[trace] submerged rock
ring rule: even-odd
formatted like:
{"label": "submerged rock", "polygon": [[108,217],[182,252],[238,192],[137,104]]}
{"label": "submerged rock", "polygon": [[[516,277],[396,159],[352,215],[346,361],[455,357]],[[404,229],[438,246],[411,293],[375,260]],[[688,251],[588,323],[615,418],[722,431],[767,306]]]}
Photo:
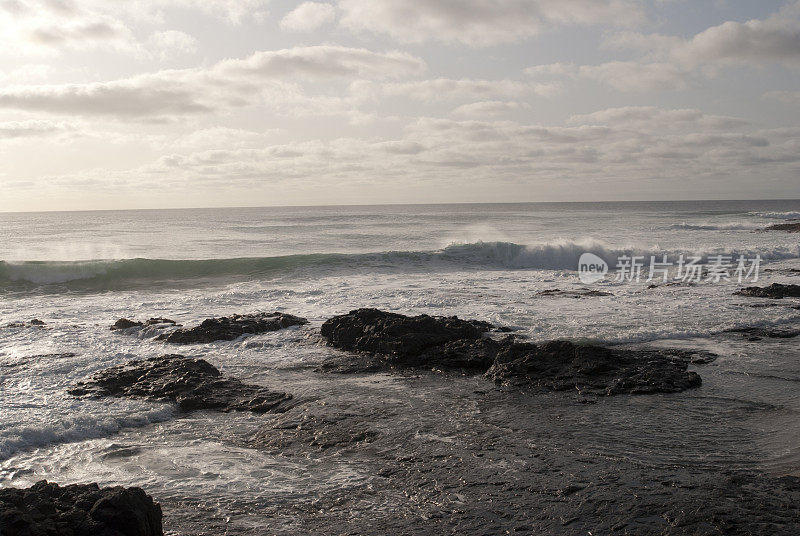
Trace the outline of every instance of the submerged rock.
{"label": "submerged rock", "polygon": [[761,340],[763,338],[775,338],[784,339],[797,337],[800,333],[800,329],[785,329],[775,328],[753,327],[746,327],[742,328],[736,328],[725,330],[724,333],[738,333],[751,341]]}
{"label": "submerged rock", "polygon": [[46,326],[46,323],[36,318],[34,318],[28,322],[21,321],[11,322],[3,327],[12,328],[37,327]]}
{"label": "submerged rock", "polygon": [[181,355],[172,354],[143,360],[136,360],[101,371],[88,381],[79,383],[68,392],[75,396],[105,396],[146,398],[155,400],[176,402],[181,410],[212,409],[225,412],[235,410],[262,413],[277,409],[293,398],[289,394],[273,391],[261,386],[244,383],[234,378],[223,378],[219,370],[203,359],[188,358]]}
{"label": "submerged rock", "polygon": [[595,297],[613,296],[613,294],[609,292],[593,289],[583,288],[571,291],[558,289],[549,289],[538,292],[537,295],[544,297],[568,297],[572,298]]}
{"label": "submerged rock", "polygon": [[501,384],[532,386],[554,391],[575,390],[583,394],[613,395],[623,393],[639,394],[648,393],[673,393],[700,386],[702,381],[697,373],[687,371],[687,361],[677,358],[668,351],[615,349],[592,345],[580,345],[562,339],[537,345],[528,343],[513,343],[505,345],[498,354],[493,365],[486,373],[487,377]]}
{"label": "submerged rock", "polygon": [[734,294],[745,296],[777,299],[781,299],[787,297],[800,297],[800,285],[774,283],[766,287],[757,287],[755,286],[743,288]]}
{"label": "submerged rock", "polygon": [[161,336],[158,338],[169,343],[180,344],[206,343],[221,340],[233,340],[245,334],[256,334],[279,330],[287,327],[307,324],[308,320],[297,316],[276,312],[274,313],[259,313],[206,319],[200,325],[190,328],[183,328]]}
{"label": "submerged rock", "polygon": [[157,325],[177,325],[175,321],[165,318],[151,318],[145,322],[130,320],[125,318],[121,318],[112,325],[111,330],[120,330],[129,329],[135,327],[139,327]]}
{"label": "submerged rock", "polygon": [[775,224],[769,226],[764,229],[769,231],[772,230],[782,231],[795,233],[800,232],[800,222],[793,222],[789,223]]}
{"label": "submerged rock", "polygon": [[139,487],[124,488],[120,487],[100,488],[96,483],[90,484],[61,486],[43,480],[26,489],[10,488],[0,489],[0,532],[5,536],[56,536],[60,535],[101,536],[163,536],[162,513],[159,505]]}
{"label": "submerged rock", "polygon": [[309,450],[341,450],[372,442],[380,435],[371,427],[369,419],[350,413],[316,414],[305,412],[299,413],[283,413],[275,422],[259,429],[248,439],[247,444],[269,452],[281,453],[292,452],[305,452]]}

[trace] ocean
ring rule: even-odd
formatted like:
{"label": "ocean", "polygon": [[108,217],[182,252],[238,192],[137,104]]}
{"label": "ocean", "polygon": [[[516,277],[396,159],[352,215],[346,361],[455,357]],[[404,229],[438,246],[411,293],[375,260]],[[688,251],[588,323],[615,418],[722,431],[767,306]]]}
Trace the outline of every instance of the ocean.
{"label": "ocean", "polygon": [[[0,486],[26,486],[40,480],[141,486],[165,505],[165,525],[178,535],[217,523],[231,534],[259,534],[267,515],[274,533],[324,526],[319,511],[336,520],[389,516],[397,496],[381,487],[370,461],[379,454],[298,450],[275,452],[255,448],[245,439],[273,416],[200,412],[180,415],[171,404],[128,399],[80,400],[67,394],[69,387],[100,370],[134,359],[178,352],[207,359],[226,374],[292,393],[300,400],[337,407],[347,414],[372,415],[379,430],[407,434],[398,438],[398,448],[418,452],[460,448],[493,414],[498,426],[514,421],[517,429],[548,429],[516,440],[514,451],[497,460],[497,472],[523,472],[532,449],[567,452],[605,464],[629,464],[662,474],[679,467],[708,472],[734,468],[800,475],[800,411],[798,343],[794,339],[758,341],[719,335],[725,330],[745,327],[798,328],[800,311],[792,300],[761,300],[733,295],[742,286],[798,282],[800,234],[763,230],[767,225],[800,219],[800,200],[597,203],[546,203],[197,209],[0,214]],[[328,317],[366,306],[407,314],[456,315],[510,327],[534,342],[562,338],[624,345],[639,344],[706,349],[721,357],[700,370],[704,387],[690,394],[625,397],[575,408],[556,395],[526,396],[493,391],[483,378],[379,375],[339,377],[314,371],[333,351],[318,339],[319,326]],[[169,349],[148,330],[125,334],[108,329],[119,318],[167,317],[187,326],[218,315],[277,310],[309,318],[310,325],[224,342]],[[708,280],[673,285],[659,280],[616,280],[614,273],[620,255],[650,260],[650,255],[675,260],[683,256],[760,258],[758,281]],[[577,277],[580,256],[591,251],[609,264],[608,278],[588,285]],[[587,287],[607,295],[580,297]]]}

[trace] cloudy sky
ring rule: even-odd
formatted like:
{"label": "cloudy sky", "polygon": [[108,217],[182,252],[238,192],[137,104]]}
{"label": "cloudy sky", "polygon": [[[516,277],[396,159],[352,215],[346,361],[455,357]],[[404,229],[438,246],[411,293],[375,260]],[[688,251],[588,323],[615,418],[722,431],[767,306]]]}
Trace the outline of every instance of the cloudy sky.
{"label": "cloudy sky", "polygon": [[324,2],[257,0],[0,0],[0,211],[31,210],[445,202],[800,198],[800,1],[740,0],[335,0]]}

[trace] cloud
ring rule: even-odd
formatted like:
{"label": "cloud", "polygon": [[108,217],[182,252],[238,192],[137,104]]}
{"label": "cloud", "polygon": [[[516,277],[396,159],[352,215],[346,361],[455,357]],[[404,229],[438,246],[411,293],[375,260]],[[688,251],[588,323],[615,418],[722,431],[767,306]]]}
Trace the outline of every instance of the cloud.
{"label": "cloud", "polygon": [[81,50],[104,47],[131,53],[141,52],[139,46],[129,27],[112,13],[107,14],[97,10],[86,8],[84,4],[66,0],[17,0],[0,4],[0,30],[3,34],[6,51],[24,55],[58,54],[66,50]]}
{"label": "cloud", "polygon": [[531,93],[539,93],[540,86],[536,86],[527,82],[512,80],[490,80],[438,78],[405,82],[388,82],[377,84],[373,82],[360,80],[355,82],[351,85],[351,92],[363,98],[376,98],[380,96],[398,96],[421,102],[431,102],[466,99],[471,100],[504,97],[517,97]]}
{"label": "cloud", "polygon": [[148,48],[162,59],[167,59],[174,56],[182,54],[191,54],[197,51],[197,40],[192,36],[183,32],[175,30],[169,30],[153,33],[148,40]]}
{"label": "cloud", "polygon": [[785,104],[796,105],[800,105],[800,91],[769,91],[764,94],[763,98],[771,100],[775,100],[781,102]]}
{"label": "cloud", "polygon": [[[458,120],[423,117],[409,123],[397,138],[345,138],[273,144],[253,133],[237,132],[236,137],[247,141],[237,146],[210,143],[171,145],[173,151],[149,165],[125,173],[131,185],[152,180],[164,188],[212,188],[223,185],[228,190],[279,184],[305,185],[318,188],[332,181],[342,187],[388,188],[400,180],[404,188],[453,185],[481,185],[492,188],[531,185],[541,182],[556,190],[578,184],[587,191],[604,192],[603,188],[635,184],[667,190],[677,185],[690,189],[709,177],[717,180],[767,173],[790,180],[800,162],[800,129],[753,129],[747,122],[734,118],[704,114],[700,111],[649,107],[613,108],[571,118],[566,125],[525,124],[514,121]],[[198,132],[197,139],[225,139],[226,132]]]}
{"label": "cloud", "polygon": [[514,101],[481,101],[468,104],[462,105],[453,110],[454,115],[469,116],[474,116],[489,117],[506,115],[506,114],[518,112],[521,110],[531,108],[527,104]]}
{"label": "cloud", "polygon": [[339,46],[327,45],[258,52],[245,59],[227,60],[221,62],[215,67],[216,71],[237,75],[267,77],[299,77],[320,78],[357,76],[379,78],[401,77],[422,72],[425,68],[425,61],[404,52],[395,52],[377,53],[361,48],[351,48]]}
{"label": "cloud", "polygon": [[606,47],[632,50],[642,54],[638,59],[606,62],[596,65],[554,64],[533,66],[526,69],[525,73],[537,80],[552,79],[574,79],[593,80],[622,91],[680,90],[688,88],[699,79],[716,77],[723,69],[733,66],[760,66],[772,64],[790,68],[800,68],[800,1],[789,5],[775,14],[762,20],[755,19],[744,22],[729,21],[709,28],[687,39],[660,34],[645,34],[630,32],[611,34],[605,40]]}
{"label": "cloud", "polygon": [[283,17],[280,23],[281,28],[288,31],[305,32],[309,32],[317,29],[326,24],[332,23],[336,15],[335,9],[333,5],[319,2],[303,2],[296,8]]}
{"label": "cloud", "polygon": [[652,106],[627,107],[611,108],[588,114],[574,115],[567,120],[567,124],[601,124],[610,126],[646,129],[668,130],[693,128],[706,130],[710,129],[721,130],[738,128],[748,125],[747,121],[735,117],[706,114],[696,109],[673,109],[667,110]]}
{"label": "cloud", "polygon": [[41,137],[50,136],[74,130],[75,128],[64,123],[58,123],[50,121],[43,121],[29,120],[24,121],[0,122],[0,140],[5,140],[21,138]]}
{"label": "cloud", "polygon": [[639,3],[626,0],[442,0],[434,2],[427,0],[339,0],[339,7],[343,13],[341,24],[349,29],[388,35],[402,42],[418,43],[428,41],[440,41],[448,43],[461,43],[473,46],[486,46],[517,41],[537,34],[546,29],[566,25],[594,25],[599,24],[626,25],[640,22],[644,16]]}
{"label": "cloud", "polygon": [[[298,87],[285,83],[287,79],[326,79],[359,76],[382,78],[418,72],[424,68],[424,61],[407,54],[395,52],[379,53],[361,49],[332,46],[317,46],[258,52],[247,58],[224,60],[207,69],[166,70],[114,81],[79,84],[47,85],[19,85],[0,88],[0,108],[71,115],[102,116],[162,120],[174,116],[209,113],[250,105],[266,100],[291,106],[311,105],[318,111],[317,98],[305,96]],[[340,98],[323,98],[322,106],[335,108],[343,104]]]}
{"label": "cloud", "polygon": [[[163,24],[166,10],[189,10],[225,19],[231,23],[238,24],[246,17],[255,18],[263,17],[268,0],[134,0],[123,2],[110,2],[106,0],[5,0],[0,3],[0,31],[4,38],[5,52],[17,55],[57,55],[67,50],[109,49],[143,57],[147,54],[146,43],[141,41],[131,29],[143,23]],[[154,43],[162,46],[159,53],[167,46],[172,46],[172,50],[185,50],[190,44],[184,37],[178,43],[177,30],[162,32],[162,41],[172,39],[167,43]]]}

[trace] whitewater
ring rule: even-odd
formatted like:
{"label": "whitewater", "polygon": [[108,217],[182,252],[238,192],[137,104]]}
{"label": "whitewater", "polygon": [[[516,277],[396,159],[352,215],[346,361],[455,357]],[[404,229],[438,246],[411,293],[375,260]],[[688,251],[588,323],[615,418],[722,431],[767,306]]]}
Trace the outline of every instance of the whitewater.
{"label": "whitewater", "polygon": [[[66,389],[100,370],[134,359],[172,352],[147,329],[127,336],[108,329],[118,318],[166,317],[188,326],[214,316],[262,311],[281,311],[309,318],[310,325],[226,342],[180,348],[187,355],[207,358],[225,374],[310,398],[326,392],[362,409],[371,395],[414,400],[406,381],[384,375],[333,379],[311,372],[331,351],[315,335],[324,319],[364,306],[410,314],[456,315],[510,327],[534,341],[562,338],[610,343],[692,344],[717,352],[721,343],[712,337],[727,329],[755,326],[790,327],[800,324],[800,310],[787,300],[754,308],[732,293],[744,285],[734,281],[672,285],[608,279],[590,286],[609,295],[582,299],[541,292],[585,289],[576,272],[581,253],[593,252],[613,267],[620,256],[740,256],[762,258],[758,285],[799,282],[800,234],[763,231],[773,223],[800,219],[800,201],[712,201],[645,203],[506,204],[208,209],[0,214],[0,485],[25,486],[40,479],[140,486],[169,505],[192,504],[182,519],[189,524],[191,507],[235,522],[246,532],[251,514],[278,495],[311,502],[315,494],[340,492],[366,485],[370,478],[356,460],[306,458],[288,460],[259,452],[229,440],[253,430],[261,417],[247,414],[181,416],[168,404],[129,399],[87,400],[67,396]],[[759,442],[765,466],[799,468],[800,453],[796,447],[798,396],[782,386],[759,383],[759,398],[786,409],[785,421],[772,414],[770,424],[781,431]],[[743,342],[725,342],[764,375],[795,377]],[[455,441],[430,428],[419,431],[419,442]],[[669,466],[666,452],[635,454]],[[625,456],[603,441],[607,456]],[[464,383],[465,394],[477,387]]]}

